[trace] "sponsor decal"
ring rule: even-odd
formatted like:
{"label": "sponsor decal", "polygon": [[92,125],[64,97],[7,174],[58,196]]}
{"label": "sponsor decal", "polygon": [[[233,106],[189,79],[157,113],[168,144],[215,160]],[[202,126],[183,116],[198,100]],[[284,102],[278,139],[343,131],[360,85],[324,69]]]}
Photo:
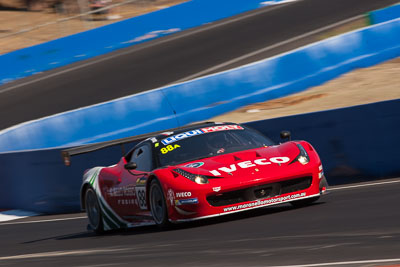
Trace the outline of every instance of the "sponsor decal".
{"label": "sponsor decal", "polygon": [[266,158],[257,159],[252,161],[250,160],[245,161],[233,164],[232,164],[228,167],[222,167],[217,169],[219,170],[212,170],[209,172],[215,176],[221,176],[221,172],[224,172],[228,174],[232,175],[232,172],[234,172],[239,168],[237,167],[244,169],[248,168],[255,167],[258,165],[263,166],[261,165],[279,164],[286,163],[290,161],[291,160],[287,157],[271,157],[273,158],[269,158],[269,162]]}
{"label": "sponsor decal", "polygon": [[106,194],[110,197],[121,197],[123,196],[123,192],[124,192],[122,187],[113,187],[115,188],[111,188],[107,189]]}
{"label": "sponsor decal", "polygon": [[214,132],[218,131],[233,130],[244,130],[244,128],[238,125],[223,125],[219,126],[215,126],[198,129],[189,131],[175,135],[167,137],[161,141],[164,145],[167,145],[174,142],[190,137],[202,134]]}
{"label": "sponsor decal", "polygon": [[219,126],[214,126],[200,129],[205,133],[214,132],[218,131],[233,130],[243,130],[243,127],[242,127],[238,125],[223,125]]}
{"label": "sponsor decal", "polygon": [[123,191],[123,195],[126,196],[136,196],[135,187],[134,185],[126,185],[128,186],[124,186],[122,187]]}
{"label": "sponsor decal", "polygon": [[180,145],[176,144],[174,145],[167,145],[167,146],[160,149],[160,152],[163,154],[165,154],[176,149],[181,147]]}
{"label": "sponsor decal", "polygon": [[135,199],[118,199],[118,205],[133,205],[137,204],[137,200]]}
{"label": "sponsor decal", "polygon": [[217,187],[214,187],[212,188],[214,192],[219,192],[221,190],[221,186]]}
{"label": "sponsor decal", "polygon": [[139,205],[138,202],[136,195],[135,186],[131,185],[126,185],[128,186],[110,188],[106,190],[105,194],[109,197],[132,197],[129,199],[118,199],[118,205],[132,205],[134,204]]}
{"label": "sponsor decal", "polygon": [[197,129],[198,130],[194,130],[182,133],[172,136],[166,138],[161,141],[164,145],[168,145],[169,144],[186,138],[197,135],[202,134],[204,133],[201,130]]}
{"label": "sponsor decal", "polygon": [[190,192],[177,192],[176,195],[177,198],[188,197],[189,197],[193,194]]}
{"label": "sponsor decal", "polygon": [[139,204],[140,209],[145,210],[147,209],[146,196],[146,187],[144,186],[136,186],[135,189],[137,197]]}
{"label": "sponsor decal", "polygon": [[184,166],[184,167],[197,168],[198,168],[204,165],[204,162],[194,162],[196,163],[191,163]]}
{"label": "sponsor decal", "polygon": [[174,191],[171,189],[169,189],[167,193],[167,201],[169,201],[171,206],[173,205],[174,201]]}
{"label": "sponsor decal", "polygon": [[238,210],[254,207],[266,205],[270,204],[274,204],[284,202],[289,200],[293,200],[298,198],[302,198],[306,196],[306,195],[305,191],[304,193],[299,193],[286,196],[282,197],[275,197],[270,199],[260,200],[244,204],[237,205],[229,207],[223,209],[224,212],[228,212]]}
{"label": "sponsor decal", "polygon": [[198,199],[196,198],[192,198],[188,199],[185,199],[175,200],[175,205],[178,206],[183,205],[194,204],[198,204]]}
{"label": "sponsor decal", "polygon": [[143,177],[138,178],[136,181],[136,185],[145,185],[147,181],[147,178],[143,176]]}

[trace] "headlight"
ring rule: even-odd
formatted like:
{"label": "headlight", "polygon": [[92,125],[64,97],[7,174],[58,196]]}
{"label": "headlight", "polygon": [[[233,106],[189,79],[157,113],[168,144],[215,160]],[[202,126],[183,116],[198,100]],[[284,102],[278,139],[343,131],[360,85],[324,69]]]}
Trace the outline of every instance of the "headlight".
{"label": "headlight", "polygon": [[304,165],[308,164],[310,159],[309,158],[308,154],[304,148],[301,144],[297,144],[298,149],[299,147],[300,152],[298,156],[289,164],[291,164],[297,161]]}
{"label": "headlight", "polygon": [[186,178],[198,184],[205,184],[209,183],[209,182],[206,176],[202,175],[199,175],[188,172],[182,169],[176,168],[178,169],[174,169],[173,171]]}

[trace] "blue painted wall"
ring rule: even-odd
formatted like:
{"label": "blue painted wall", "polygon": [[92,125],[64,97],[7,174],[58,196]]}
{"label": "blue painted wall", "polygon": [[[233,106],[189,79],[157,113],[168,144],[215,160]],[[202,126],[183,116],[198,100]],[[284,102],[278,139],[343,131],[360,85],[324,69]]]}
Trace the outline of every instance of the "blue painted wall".
{"label": "blue painted wall", "polygon": [[[262,0],[193,0],[188,2],[165,9],[143,15],[98,28],[16,51],[6,54],[0,55],[0,85],[4,83],[75,62],[105,54],[115,50],[130,46],[163,36],[219,20],[261,7]],[[274,2],[280,2],[279,0],[275,0]],[[154,37],[149,37],[149,33]]]}
{"label": "blue painted wall", "polygon": [[74,145],[115,139],[187,124],[194,121],[206,119],[251,103],[264,101],[297,92],[322,83],[356,68],[369,66],[396,57],[400,56],[400,19],[372,26],[368,28],[335,37],[304,47],[286,54],[265,60],[239,68],[183,83],[174,85],[113,101],[65,113],[22,125],[0,132],[0,152]]}
{"label": "blue painted wall", "polygon": [[[307,140],[313,145],[320,155],[328,182],[332,185],[372,180],[389,177],[398,177],[400,173],[400,165],[397,161],[400,157],[400,144],[398,140],[400,129],[400,99],[347,108],[252,122],[246,124],[271,137],[274,141],[279,142],[279,134],[281,130],[290,130],[294,140]],[[4,208],[28,210],[45,213],[55,213],[76,212],[80,210],[79,193],[84,170],[96,166],[105,166],[115,164],[123,154],[120,145],[86,154],[73,156],[70,167],[63,166],[60,149],[54,149],[26,152],[0,153],[0,167],[1,171],[0,188],[0,207]],[[125,148],[127,152],[135,144],[128,144]]]}
{"label": "blue painted wall", "polygon": [[376,24],[384,22],[395,19],[400,17],[400,4],[398,4],[385,8],[370,12],[369,15],[370,20],[371,24]]}
{"label": "blue painted wall", "polygon": [[319,153],[323,164],[325,173],[330,184],[340,184],[371,180],[379,178],[396,177],[400,176],[400,165],[397,161],[400,157],[400,145],[398,141],[400,129],[400,99],[326,111],[252,122],[246,124],[272,137],[279,142],[279,131],[283,129],[292,131],[292,140],[308,140]]}

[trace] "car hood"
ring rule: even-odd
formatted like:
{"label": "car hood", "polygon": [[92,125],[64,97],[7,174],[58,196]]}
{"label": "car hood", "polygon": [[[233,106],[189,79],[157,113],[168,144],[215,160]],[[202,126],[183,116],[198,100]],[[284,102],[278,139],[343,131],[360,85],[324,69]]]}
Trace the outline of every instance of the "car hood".
{"label": "car hood", "polygon": [[297,157],[300,152],[295,143],[290,142],[280,145],[260,148],[225,154],[177,165],[177,167],[194,174],[205,175],[217,178],[224,178],[243,177],[243,176],[256,178],[261,177],[271,176],[281,172],[286,172],[285,169],[288,169],[290,163]]}

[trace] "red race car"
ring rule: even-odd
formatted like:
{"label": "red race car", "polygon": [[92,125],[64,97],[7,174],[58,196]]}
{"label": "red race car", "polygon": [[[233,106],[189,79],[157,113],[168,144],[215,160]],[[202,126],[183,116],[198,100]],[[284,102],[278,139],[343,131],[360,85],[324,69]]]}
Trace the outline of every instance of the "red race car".
{"label": "red race car", "polygon": [[[88,216],[90,228],[97,232],[113,229],[124,228],[155,223],[161,227],[172,223],[189,221],[223,215],[288,202],[296,206],[302,206],[314,202],[326,191],[327,185],[319,156],[313,147],[305,141],[290,141],[275,145],[269,138],[250,128],[239,124],[229,123],[205,123],[185,127],[153,136],[139,143],[115,165],[108,167],[95,167],[85,172],[81,192],[81,203]],[[281,132],[281,138],[290,138],[290,132]]]}

